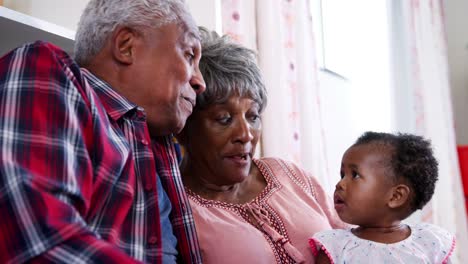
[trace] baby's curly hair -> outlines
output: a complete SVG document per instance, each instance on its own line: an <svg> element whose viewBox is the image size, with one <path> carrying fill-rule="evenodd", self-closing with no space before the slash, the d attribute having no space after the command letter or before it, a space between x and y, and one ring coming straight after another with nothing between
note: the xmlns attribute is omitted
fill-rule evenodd
<svg viewBox="0 0 468 264"><path fill-rule="evenodd" d="M393 173L397 178L401 177L406 179L414 193L411 202L412 212L422 208L431 198L434 192L435 184L438 179L438 162L434 156L430 141L416 135L400 133L396 134L373 132L366 132L358 138L354 145L373 144L377 144L386 147L390 147L391 154L390 167L393 169Z"/></svg>

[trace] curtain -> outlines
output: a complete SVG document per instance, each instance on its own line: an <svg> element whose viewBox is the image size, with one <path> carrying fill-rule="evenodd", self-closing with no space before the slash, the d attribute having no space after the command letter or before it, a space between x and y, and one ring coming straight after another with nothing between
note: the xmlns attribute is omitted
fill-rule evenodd
<svg viewBox="0 0 468 264"><path fill-rule="evenodd" d="M233 39L251 49L257 50L257 46L256 43L257 39L255 7L255 1L231 0L222 0L221 3L222 28L223 32L221 33L231 36Z"/></svg>
<svg viewBox="0 0 468 264"><path fill-rule="evenodd" d="M401 0L392 2L395 29L394 33L399 36L394 42L395 96L408 104L396 111L396 117L399 130L418 134L430 139L434 147L435 155L439 162L439 180L436 185L436 190L432 199L419 216L419 220L433 223L439 225L455 234L457 238L456 252L452 260L456 263L465 263L468 258L468 236L466 215L462 185L457 156L449 80L446 36L445 32L443 2L439 0Z"/></svg>
<svg viewBox="0 0 468 264"><path fill-rule="evenodd" d="M312 27L314 21L309 12L309 0L257 0L253 1L231 0L222 0L223 31L249 47L257 50L259 63L268 89L268 105L263 116L262 156L274 156L292 160L313 173L327 190L333 189L327 157L327 147L331 150L334 146L326 145L321 100L321 88L317 79L318 73L315 51L315 42ZM430 139L434 147L435 154L439 162L439 179L433 199L421 212L415 214L414 220L430 222L439 225L455 234L457 238L457 246L452 261L456 263L463 263L468 257L468 238L466 213L463 204L462 184L457 160L452 109L448 76L447 47L445 38L443 5L441 0L388 0L393 19L390 24L393 53L391 60L393 67L393 73L391 82L393 94L392 103L394 130L418 134Z"/></svg>
<svg viewBox="0 0 468 264"><path fill-rule="evenodd" d="M222 0L223 33L228 34L247 46L256 49L258 54L258 60L266 85L268 93L268 105L263 115L262 156L274 156L293 161L314 174L327 190L334 186L328 177L327 158L324 137L324 132L320 108L320 95L319 84L317 79L318 71L315 54L315 43L312 27L312 20L309 10L309 1L275 0L259 0L253 1L231 0Z"/></svg>

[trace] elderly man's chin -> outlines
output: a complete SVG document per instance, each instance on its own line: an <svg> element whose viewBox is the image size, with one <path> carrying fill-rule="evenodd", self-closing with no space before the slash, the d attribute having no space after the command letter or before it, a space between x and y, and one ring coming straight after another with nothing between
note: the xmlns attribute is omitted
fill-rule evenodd
<svg viewBox="0 0 468 264"><path fill-rule="evenodd" d="M179 103L179 107L177 108L172 107L170 112L166 111L166 114L164 115L165 119L154 122L148 120L148 124L151 136L166 136L172 134L177 134L181 132L185 125L188 118L192 113L192 105L184 103ZM160 114L159 117L163 117Z"/></svg>
<svg viewBox="0 0 468 264"><path fill-rule="evenodd" d="M186 100L182 100L179 104L179 113L178 118L179 124L177 133L181 131L185 125L186 122L189 116L192 114L193 110L193 105L189 102Z"/></svg>
<svg viewBox="0 0 468 264"><path fill-rule="evenodd" d="M181 132L184 127L189 116L190 116L192 112L191 110L189 111L184 111L180 113L178 117L175 125L173 126L174 128L172 132L173 134L177 134Z"/></svg>
<svg viewBox="0 0 468 264"><path fill-rule="evenodd" d="M166 120L162 122L154 123L148 121L148 129L151 136L154 137L167 136L173 134L179 134L182 130L185 125L188 115L178 115L178 116L171 118L173 119Z"/></svg>

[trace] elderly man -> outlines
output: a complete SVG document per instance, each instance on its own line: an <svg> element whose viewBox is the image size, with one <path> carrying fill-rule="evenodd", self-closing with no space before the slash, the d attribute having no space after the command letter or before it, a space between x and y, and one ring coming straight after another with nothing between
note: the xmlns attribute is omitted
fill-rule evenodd
<svg viewBox="0 0 468 264"><path fill-rule="evenodd" d="M195 104L196 94L204 91L205 84L198 67L201 54L198 31L182 0L91 0L82 15L76 37L75 60L53 45L41 42L25 45L0 58L0 213L0 263L46 262L63 263L129 263L138 261L157 263L201 263L200 254L191 211L182 186L171 136L182 129Z"/></svg>

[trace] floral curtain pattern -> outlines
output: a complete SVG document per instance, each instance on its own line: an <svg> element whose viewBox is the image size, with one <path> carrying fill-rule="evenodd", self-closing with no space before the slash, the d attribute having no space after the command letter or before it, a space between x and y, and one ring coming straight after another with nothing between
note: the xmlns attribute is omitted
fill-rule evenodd
<svg viewBox="0 0 468 264"><path fill-rule="evenodd" d="M255 46L258 53L259 65L262 71L268 91L268 105L263 116L262 155L279 157L293 161L301 165L305 169L312 172L321 182L329 190L334 183L329 182L326 150L324 142L324 132L320 110L320 92L317 77L317 67L315 49L315 42L312 29L312 20L309 10L309 1L301 0L261 0L253 1L231 0L222 0L223 32L251 48ZM252 34L252 28L256 28L256 34ZM246 2L255 3L247 7ZM244 23L244 19L254 23ZM248 17L254 15L254 19Z"/></svg>
<svg viewBox="0 0 468 264"><path fill-rule="evenodd" d="M256 18L255 13L255 1L229 0L221 0L221 7L222 25L223 33L231 36L235 40L249 48L255 50L257 50L256 42L257 38L256 33L257 35L255 23Z"/></svg>

